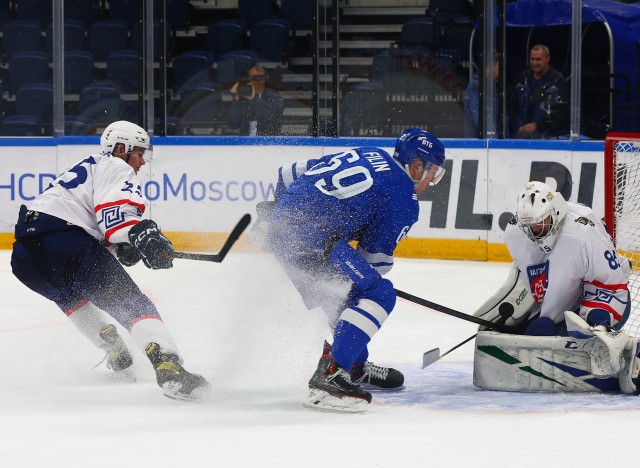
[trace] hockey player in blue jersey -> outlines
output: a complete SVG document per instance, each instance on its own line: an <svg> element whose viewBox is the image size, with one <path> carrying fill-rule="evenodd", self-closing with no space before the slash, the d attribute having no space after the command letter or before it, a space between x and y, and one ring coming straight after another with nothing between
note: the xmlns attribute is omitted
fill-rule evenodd
<svg viewBox="0 0 640 468"><path fill-rule="evenodd" d="M300 293L308 309L322 307L328 316L334 332L332 346L327 343L317 369L309 383L310 392L304 406L338 411L357 412L364 411L372 396L359 384L368 384L380 388L396 388L403 385L404 377L398 370L377 366L368 361L368 344L394 308L396 298L392 283L381 276L392 268L394 248L418 219L419 207L417 196L443 177L445 153L443 145L436 137L421 129L408 129L398 137L393 157L381 148L362 147L312 160L302 161L280 168L274 202L264 202L258 206L258 217L265 222L264 247L276 257ZM357 249L350 246L350 241L357 241Z"/></svg>

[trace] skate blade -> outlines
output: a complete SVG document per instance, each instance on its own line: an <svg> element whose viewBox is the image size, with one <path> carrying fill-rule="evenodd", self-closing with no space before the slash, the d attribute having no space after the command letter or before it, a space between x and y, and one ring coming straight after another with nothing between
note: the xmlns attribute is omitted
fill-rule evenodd
<svg viewBox="0 0 640 468"><path fill-rule="evenodd" d="M210 396L211 390L211 386L195 388L188 394L181 392L182 384L178 382L166 382L162 387L164 396L175 400L193 402L201 402L206 400Z"/></svg>
<svg viewBox="0 0 640 468"><path fill-rule="evenodd" d="M303 402L303 406L308 408L336 412L358 413L365 412L368 407L368 403L363 399L351 397L338 397L331 395L325 391L311 388L309 394Z"/></svg>

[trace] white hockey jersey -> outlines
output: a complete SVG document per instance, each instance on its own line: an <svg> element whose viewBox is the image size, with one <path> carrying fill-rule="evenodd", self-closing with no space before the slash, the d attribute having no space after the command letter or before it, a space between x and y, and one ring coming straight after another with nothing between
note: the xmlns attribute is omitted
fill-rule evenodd
<svg viewBox="0 0 640 468"><path fill-rule="evenodd" d="M129 241L128 232L132 226L139 223L146 208L146 201L142 193L141 185L135 172L125 161L107 154L94 154L80 161L61 175L32 202L28 205L28 209L49 214L82 228L93 237L101 241L106 240L106 245Z"/></svg>
<svg viewBox="0 0 640 468"><path fill-rule="evenodd" d="M514 261L528 279L528 283L534 298L541 306L541 317L547 317L558 323L564 319L564 311L579 309L580 316L586 320L587 313L593 309L605 309L612 315L616 322L620 320L629 302L628 283L630 268L628 260L618 255L602 221L586 206L568 202L568 211L554 247L550 253L543 252L537 243L533 242L513 221L509 223L505 231L505 242Z"/></svg>

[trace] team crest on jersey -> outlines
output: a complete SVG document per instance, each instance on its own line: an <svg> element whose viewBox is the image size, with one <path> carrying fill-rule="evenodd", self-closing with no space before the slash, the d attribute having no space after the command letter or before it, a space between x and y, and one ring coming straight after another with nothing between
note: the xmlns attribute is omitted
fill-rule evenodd
<svg viewBox="0 0 640 468"><path fill-rule="evenodd" d="M533 296L537 303L542 303L548 285L549 263L548 261L542 264L528 266L527 271L529 282Z"/></svg>
<svg viewBox="0 0 640 468"><path fill-rule="evenodd" d="M109 229L116 226L124 221L124 214L120 210L120 205L115 205L101 210L101 218L99 223L104 223L104 230Z"/></svg>
<svg viewBox="0 0 640 468"><path fill-rule="evenodd" d="M580 224L587 225L593 227L595 226L595 223L589 219L585 217L579 217L575 219L575 223L576 222Z"/></svg>

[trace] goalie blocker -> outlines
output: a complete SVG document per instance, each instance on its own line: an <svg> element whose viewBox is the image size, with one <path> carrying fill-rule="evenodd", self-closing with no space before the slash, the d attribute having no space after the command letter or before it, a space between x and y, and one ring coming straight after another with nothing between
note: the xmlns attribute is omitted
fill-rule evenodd
<svg viewBox="0 0 640 468"><path fill-rule="evenodd" d="M473 382L476 387L492 390L531 392L608 392L638 394L638 375L640 371L640 339L630 337L623 331L610 331L601 326L591 327L573 312L565 312L570 337L513 335L488 331L479 332L476 339Z"/></svg>

